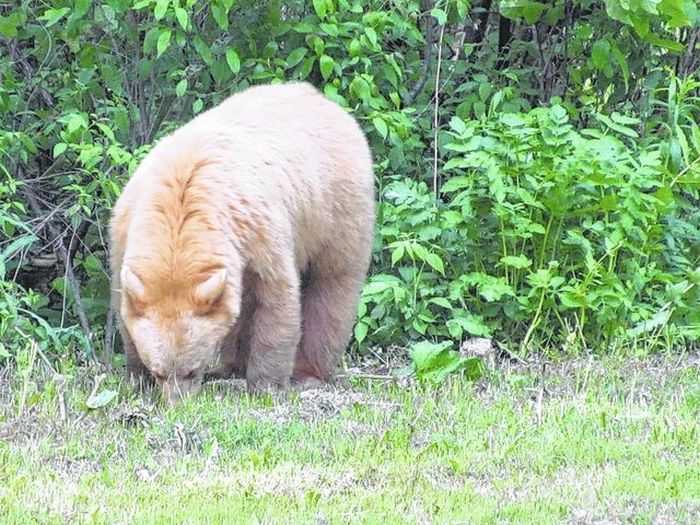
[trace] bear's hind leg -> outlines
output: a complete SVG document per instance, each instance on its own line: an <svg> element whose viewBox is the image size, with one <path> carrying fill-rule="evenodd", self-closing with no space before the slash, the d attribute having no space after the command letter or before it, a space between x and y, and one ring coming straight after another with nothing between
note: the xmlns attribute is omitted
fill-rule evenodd
<svg viewBox="0 0 700 525"><path fill-rule="evenodd" d="M293 376L295 383L314 385L320 382L326 382L331 379L350 338L356 315L360 292L365 276L365 270L338 274L313 268L303 294L302 317L302 340L296 359Z"/></svg>

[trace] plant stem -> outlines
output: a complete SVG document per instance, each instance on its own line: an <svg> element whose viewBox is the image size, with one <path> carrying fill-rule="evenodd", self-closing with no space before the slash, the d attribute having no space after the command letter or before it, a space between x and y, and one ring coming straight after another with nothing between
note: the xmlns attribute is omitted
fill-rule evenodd
<svg viewBox="0 0 700 525"><path fill-rule="evenodd" d="M537 309L531 323L521 344L521 354L524 354L528 343L536 327L539 323L543 306L546 290L544 287L542 291Z"/></svg>

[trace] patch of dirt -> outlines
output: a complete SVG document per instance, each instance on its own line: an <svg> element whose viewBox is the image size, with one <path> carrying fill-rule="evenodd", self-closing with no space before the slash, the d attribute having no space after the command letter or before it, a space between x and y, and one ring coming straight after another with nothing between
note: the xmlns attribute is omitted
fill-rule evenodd
<svg viewBox="0 0 700 525"><path fill-rule="evenodd" d="M371 347L361 355L356 354L352 355L346 364L346 373L341 375L348 378L356 376L365 376L369 375L393 377L393 374L409 365L410 361L407 348L402 346L392 345L385 348Z"/></svg>
<svg viewBox="0 0 700 525"><path fill-rule="evenodd" d="M534 356L528 361L499 357L491 362L489 368L498 372L498 377L507 383L492 381L487 377L476 384L475 393L485 404L503 395L503 390L519 381L527 385L525 389L527 401L539 404L549 399L566 398L575 399L589 390L593 386L608 385L609 395L624 398L626 402L647 405L662 396L667 397L669 392L673 392L681 374L688 369L700 370L700 351L676 355L656 355L639 358L590 355L558 361L549 360L542 356ZM514 392L519 398L523 388L514 388Z"/></svg>
<svg viewBox="0 0 700 525"><path fill-rule="evenodd" d="M276 423L287 423L293 420L301 420L307 422L317 422L332 418L340 414L343 410L360 405L390 412L398 408L398 404L375 398L363 393L327 385L323 387L300 391L298 401L282 401L267 409L252 410L251 414L259 419Z"/></svg>

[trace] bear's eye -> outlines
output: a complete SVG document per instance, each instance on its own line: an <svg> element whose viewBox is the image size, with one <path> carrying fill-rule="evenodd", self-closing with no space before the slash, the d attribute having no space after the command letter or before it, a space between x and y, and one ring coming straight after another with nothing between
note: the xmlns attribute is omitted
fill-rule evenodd
<svg viewBox="0 0 700 525"><path fill-rule="evenodd" d="M195 372L196 371L192 370L183 375L183 379L188 380L190 380L194 378L195 376Z"/></svg>

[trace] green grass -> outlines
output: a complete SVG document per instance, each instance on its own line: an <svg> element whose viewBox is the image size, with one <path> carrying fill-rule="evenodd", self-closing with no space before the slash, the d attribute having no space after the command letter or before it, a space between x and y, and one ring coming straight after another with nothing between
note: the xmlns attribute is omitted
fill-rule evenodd
<svg viewBox="0 0 700 525"><path fill-rule="evenodd" d="M108 376L100 388L117 388L120 396L103 409L89 410L83 406L91 388L91 370L77 369L61 388L51 379L29 382L26 406L20 414L21 375L7 375L0 392L0 523L214 523L472 523L476 524L631 523L698 523L700 514L700 376L698 355L680 358L573 360L541 373L540 367L498 367L477 385L456 379L438 388L355 378L349 388L292 394L291 399L250 399L233 384L210 384L200 396L170 411L134 393L115 376Z"/></svg>

